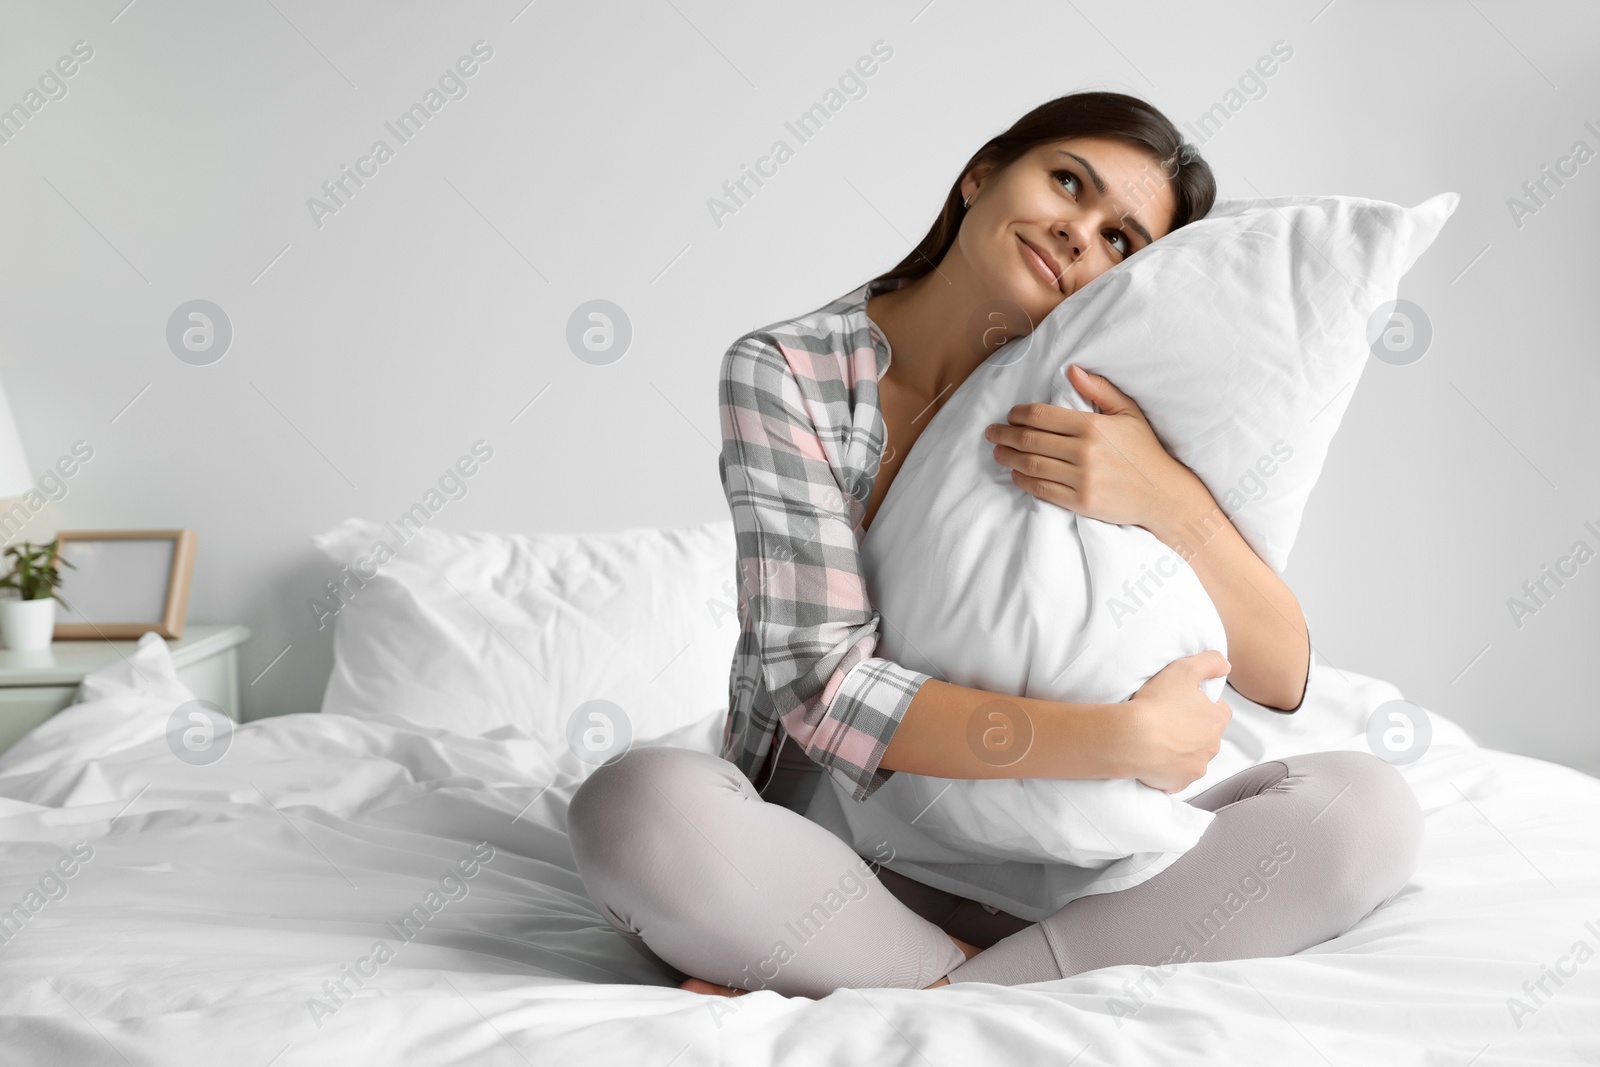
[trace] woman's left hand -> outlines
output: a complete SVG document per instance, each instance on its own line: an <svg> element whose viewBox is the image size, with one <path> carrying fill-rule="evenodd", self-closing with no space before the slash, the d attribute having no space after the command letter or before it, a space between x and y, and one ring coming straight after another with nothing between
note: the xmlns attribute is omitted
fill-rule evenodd
<svg viewBox="0 0 1600 1067"><path fill-rule="evenodd" d="M1010 410L1007 423L989 425L984 436L996 444L995 459L1012 470L1012 481L1031 495L1083 515L1109 523L1153 527L1183 507L1202 483L1191 470L1167 453L1135 402L1105 379L1074 364L1069 367L1072 385L1102 413L1080 412L1046 403L1020 404Z"/></svg>

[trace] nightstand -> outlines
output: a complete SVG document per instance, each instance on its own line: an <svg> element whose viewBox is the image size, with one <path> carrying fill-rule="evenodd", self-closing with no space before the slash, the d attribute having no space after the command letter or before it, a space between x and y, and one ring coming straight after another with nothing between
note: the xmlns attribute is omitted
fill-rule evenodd
<svg viewBox="0 0 1600 1067"><path fill-rule="evenodd" d="M0 649L0 751L6 750L29 731L70 704L84 675L133 653L137 640L58 640L47 651L27 652ZM247 628L237 625L191 625L185 626L183 639L166 641L179 679L201 699L212 701L238 722L240 712L237 649L251 634Z"/></svg>

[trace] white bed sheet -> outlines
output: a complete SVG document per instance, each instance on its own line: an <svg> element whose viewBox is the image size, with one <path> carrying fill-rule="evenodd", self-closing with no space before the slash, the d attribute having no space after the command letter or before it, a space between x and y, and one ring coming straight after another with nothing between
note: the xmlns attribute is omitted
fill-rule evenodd
<svg viewBox="0 0 1600 1067"><path fill-rule="evenodd" d="M1126 992L1148 969L1129 965L1029 987L962 985L935 990L842 990L818 1002L761 991L729 1002L674 989L604 924L582 891L561 826L583 769L569 753L551 754L514 735L471 738L414 727L303 713L243 725L220 762L194 767L175 759L164 738L169 713L186 698L161 641L149 637L133 660L93 678L83 698L0 757L0 909L19 901L75 841L93 849L59 900L43 905L0 950L0 1063L302 1066L306 1064L961 1064L965 1063L1118 1064L1543 1064L1600 1062L1600 958L1569 957L1577 941L1600 950L1600 781L1558 765L1481 748L1441 715L1430 752L1404 770L1428 817L1421 869L1394 900L1341 937L1290 958L1185 965L1144 996ZM1212 778L1280 752L1360 746L1353 699L1344 709L1323 704L1289 718L1241 705ZM385 928L483 840L497 851L411 943ZM308 1001L384 939L394 957L331 1015L314 1016ZM1573 973L1536 1006L1522 986L1565 957ZM710 751L721 724L714 718L662 741ZM1384 684L1344 672L1346 692ZM1537 1009L1518 1021L1507 1004L1515 996ZM1139 1010L1127 1019L1112 1014L1115 998Z"/></svg>

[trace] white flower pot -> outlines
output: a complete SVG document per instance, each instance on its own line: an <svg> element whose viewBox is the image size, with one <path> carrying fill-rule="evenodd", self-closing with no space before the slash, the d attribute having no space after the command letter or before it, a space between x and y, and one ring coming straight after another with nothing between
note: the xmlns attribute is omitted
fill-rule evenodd
<svg viewBox="0 0 1600 1067"><path fill-rule="evenodd" d="M53 636L56 602L52 597L34 600L6 599L0 601L0 638L9 650L38 650L50 648Z"/></svg>

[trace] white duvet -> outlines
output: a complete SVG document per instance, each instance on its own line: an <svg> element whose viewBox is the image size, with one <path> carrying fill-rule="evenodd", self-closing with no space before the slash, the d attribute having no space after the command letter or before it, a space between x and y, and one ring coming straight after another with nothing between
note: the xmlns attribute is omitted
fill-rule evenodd
<svg viewBox="0 0 1600 1067"><path fill-rule="evenodd" d="M150 636L134 660L93 677L84 703L65 710L0 759L0 903L12 918L0 950L0 1063L86 1065L558 1064L676 1066L700 1064L1274 1064L1556 1064L1600 1061L1600 781L1557 765L1480 748L1437 714L1432 749L1404 771L1428 816L1421 868L1395 899L1343 936L1290 958L1182 965L1171 972L1129 965L1022 988L965 984L936 990L841 990L818 1002L759 991L731 1002L678 991L632 951L594 912L572 867L563 814L586 766L509 732L474 739L417 726L302 713L241 726L221 760L203 767L177 760L164 737L171 711L189 696L174 679L164 644ZM1365 716L1327 705L1287 719L1241 704L1214 776L1278 753L1358 746ZM710 751L721 729L720 714L659 741Z"/></svg>

